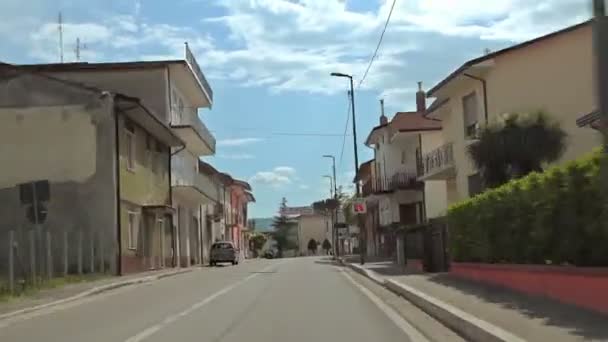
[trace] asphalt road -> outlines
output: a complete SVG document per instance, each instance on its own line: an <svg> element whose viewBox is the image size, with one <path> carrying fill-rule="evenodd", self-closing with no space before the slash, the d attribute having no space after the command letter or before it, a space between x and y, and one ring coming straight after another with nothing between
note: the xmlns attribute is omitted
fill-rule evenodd
<svg viewBox="0 0 608 342"><path fill-rule="evenodd" d="M121 289L77 302L36 313L18 320L0 323L0 341L88 342L189 341L227 342L238 341L258 342L279 341L308 342L313 341L381 341L386 342L416 340L416 331L399 317L395 316L349 276L323 258L296 258L276 260L257 260L234 266L208 268L146 284Z"/></svg>

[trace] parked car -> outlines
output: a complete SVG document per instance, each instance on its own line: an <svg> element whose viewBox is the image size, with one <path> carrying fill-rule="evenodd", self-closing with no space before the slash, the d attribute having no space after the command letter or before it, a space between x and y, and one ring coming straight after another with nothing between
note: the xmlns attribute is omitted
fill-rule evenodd
<svg viewBox="0 0 608 342"><path fill-rule="evenodd" d="M211 248L210 255L210 265L213 266L217 265L217 263L225 262L229 262L235 265L239 263L239 251L234 245L231 241L221 241L213 243Z"/></svg>
<svg viewBox="0 0 608 342"><path fill-rule="evenodd" d="M275 254L273 250L269 249L264 252L263 257L267 259L271 259L275 258Z"/></svg>

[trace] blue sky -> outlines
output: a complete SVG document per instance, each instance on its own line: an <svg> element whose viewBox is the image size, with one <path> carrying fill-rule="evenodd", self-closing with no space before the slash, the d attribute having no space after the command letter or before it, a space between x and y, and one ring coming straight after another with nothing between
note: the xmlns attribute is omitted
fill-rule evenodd
<svg viewBox="0 0 608 342"><path fill-rule="evenodd" d="M82 61L113 61L182 58L183 41L188 41L213 88L215 96L213 109L200 111L202 119L218 140L217 155L206 159L220 169L252 183L257 201L251 208L252 218L274 215L282 197L287 197L289 205L306 205L328 194L328 181L321 176L330 173L330 161L320 157L324 154L335 154L338 160L338 181L348 189L354 173L352 135L349 125L343 156L340 160L347 105L347 80L328 77L331 71L354 74L356 81L362 76L378 38L390 7L391 0L179 0L170 1L134 0L3 0L0 4L0 60L15 63L55 62L59 60L57 26L57 14L61 10L64 20L64 51L66 62L75 60L74 48L77 36L87 45L82 51ZM494 50L585 20L590 16L590 0L398 0L393 17L378 57L364 83L356 92L357 121L360 162L368 160L373 153L361 144L378 119L380 98L384 98L388 115L400 110L413 110L417 80L429 88L466 60L478 56L487 48Z"/></svg>

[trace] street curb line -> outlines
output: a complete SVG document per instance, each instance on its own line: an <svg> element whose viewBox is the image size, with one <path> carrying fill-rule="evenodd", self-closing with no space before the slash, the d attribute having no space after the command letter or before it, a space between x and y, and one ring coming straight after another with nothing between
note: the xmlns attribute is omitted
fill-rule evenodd
<svg viewBox="0 0 608 342"><path fill-rule="evenodd" d="M478 342L494 341L499 342L524 342L525 340L494 325L486 321L480 319L462 310L416 289L391 279L387 279L379 275L375 272L366 268L356 264L348 263L347 265L356 272L387 288L398 295L403 297L442 323L468 340Z"/></svg>
<svg viewBox="0 0 608 342"><path fill-rule="evenodd" d="M80 299L92 296L115 289L132 285L150 282L157 280L182 274L192 272L194 269L187 269L156 275L149 276L117 282L92 288L92 289L85 291L70 297L65 298L55 301L30 307L21 309L0 315L0 321L48 308L67 303Z"/></svg>

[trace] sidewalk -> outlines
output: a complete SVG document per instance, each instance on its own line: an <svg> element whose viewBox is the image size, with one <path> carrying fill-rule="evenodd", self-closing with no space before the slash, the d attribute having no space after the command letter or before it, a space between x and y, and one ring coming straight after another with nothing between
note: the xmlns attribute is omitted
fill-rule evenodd
<svg viewBox="0 0 608 342"><path fill-rule="evenodd" d="M522 294L498 287L481 284L457 278L446 273L436 274L417 274L409 273L402 267L396 265L390 261L376 261L366 263L363 268L373 271L384 279L391 279L397 282L408 286L455 307L478 318L528 341L550 341L554 342L569 341L608 341L608 317L576 307L551 300ZM345 261L358 265L351 257Z"/></svg>
<svg viewBox="0 0 608 342"><path fill-rule="evenodd" d="M55 302L63 300L68 300L74 296L83 295L94 292L102 292L111 288L116 288L133 284L151 281L193 271L195 267L189 268L175 268L132 274L121 276L108 276L100 279L75 283L55 288L41 290L30 295L12 298L4 302L0 302L0 318L9 315L14 312L21 311L44 305L50 305Z"/></svg>

